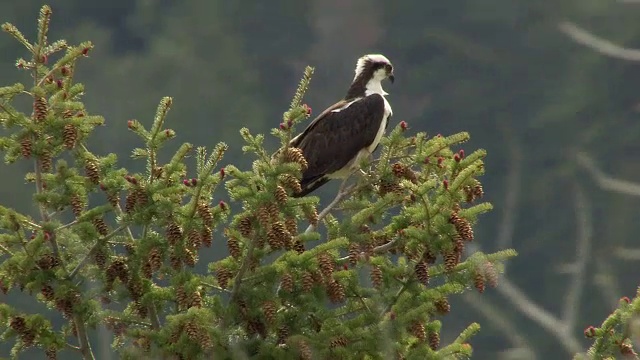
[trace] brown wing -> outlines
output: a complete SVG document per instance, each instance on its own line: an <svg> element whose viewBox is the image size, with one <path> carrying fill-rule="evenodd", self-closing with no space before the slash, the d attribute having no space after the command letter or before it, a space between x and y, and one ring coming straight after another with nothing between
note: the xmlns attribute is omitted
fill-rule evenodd
<svg viewBox="0 0 640 360"><path fill-rule="evenodd" d="M292 145L301 149L308 163L308 168L303 174L301 183L303 187L315 184L325 176L341 169L351 161L360 150L370 145L374 140L384 116L384 98L377 93L352 102L348 107L336 112L331 110L340 108L339 103L326 110L311 123L303 133L292 141Z"/></svg>

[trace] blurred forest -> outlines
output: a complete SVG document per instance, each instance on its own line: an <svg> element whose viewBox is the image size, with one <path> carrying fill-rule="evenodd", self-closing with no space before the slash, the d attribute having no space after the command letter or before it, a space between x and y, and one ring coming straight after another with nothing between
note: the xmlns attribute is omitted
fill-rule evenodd
<svg viewBox="0 0 640 360"><path fill-rule="evenodd" d="M343 96L351 80L356 59L366 53L383 52L395 65L396 84L385 86L394 109L394 121L407 120L411 131L427 131L430 135L469 131L473 137L468 149L487 148L487 174L483 180L487 198L497 208L476 226L477 245L487 252L513 246L521 255L508 263L507 273L498 288L452 298L453 311L444 321L443 340L448 342L473 320L481 323L483 329L472 341L477 359L565 359L588 346L582 329L605 319L623 295L632 296L638 284L638 214L640 178L640 113L640 94L633 84L640 79L640 68L632 61L607 56L575 40L582 28L627 48L640 47L640 1L564 0L515 1L321 0L226 1L218 0L118 0L104 1L52 0L53 16L50 39L66 38L71 44L90 39L96 46L89 59L81 61L75 78L86 85L88 111L106 116L106 126L95 133L90 144L96 153L117 152L123 167L143 167L129 158L129 151L138 145L136 136L126 129L128 118L150 123L162 95L175 98L168 122L179 134L175 146L184 141L210 147L222 139L232 146L226 161L246 168L252 160L242 156L238 131L243 125L263 134L280 123L305 64L317 67L306 101L317 113ZM29 213L32 188L21 176L31 165L23 160L13 167L0 164L0 202ZM0 20L15 24L30 38L34 38L35 22L41 1L0 1ZM15 59L28 54L7 34L0 37L0 78L3 85L30 79L14 67ZM37 306L15 290L0 301L21 302L24 310L37 312ZM336 191L338 184L330 184L318 192L324 203ZM98 358L109 359L108 343L98 345ZM219 258L224 246L218 242L207 256ZM7 356L10 346L0 344L0 356Z"/></svg>

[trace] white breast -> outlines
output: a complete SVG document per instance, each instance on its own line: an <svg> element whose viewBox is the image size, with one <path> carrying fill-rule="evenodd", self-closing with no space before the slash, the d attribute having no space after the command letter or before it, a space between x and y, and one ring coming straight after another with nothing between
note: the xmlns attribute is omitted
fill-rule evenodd
<svg viewBox="0 0 640 360"><path fill-rule="evenodd" d="M375 138L371 145L367 149L371 154L375 150L384 134L389 118L393 113L392 109L387 99L383 96L385 108L383 118Z"/></svg>

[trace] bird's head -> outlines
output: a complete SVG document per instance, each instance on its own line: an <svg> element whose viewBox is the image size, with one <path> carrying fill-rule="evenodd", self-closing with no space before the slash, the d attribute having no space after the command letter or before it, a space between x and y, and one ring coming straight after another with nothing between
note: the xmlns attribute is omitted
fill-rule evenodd
<svg viewBox="0 0 640 360"><path fill-rule="evenodd" d="M387 78L393 83L394 79L393 66L390 61L384 55L378 54L367 54L358 59L355 71L355 79L361 76L366 76L370 78L370 80L375 80L379 82Z"/></svg>
<svg viewBox="0 0 640 360"><path fill-rule="evenodd" d="M379 93L384 95L388 94L381 88L381 82L388 78L393 84L394 80L394 68L390 61L384 55L378 54L367 54L358 59L355 71L354 84L357 83L364 84L366 89L371 92Z"/></svg>

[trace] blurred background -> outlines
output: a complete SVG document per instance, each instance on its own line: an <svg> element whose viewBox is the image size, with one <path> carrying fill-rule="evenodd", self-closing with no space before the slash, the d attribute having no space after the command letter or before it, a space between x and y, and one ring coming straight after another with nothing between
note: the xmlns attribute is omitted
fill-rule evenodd
<svg viewBox="0 0 640 360"><path fill-rule="evenodd" d="M232 146L225 161L246 168L253 159L242 157L239 127L266 134L280 122L306 64L317 67L306 101L316 114L343 96L352 78L356 59L366 53L381 52L395 64L396 83L385 87L394 110L394 121L407 120L411 131L426 131L431 135L468 131L473 135L465 149L487 148L489 154L483 179L487 200L493 202L496 211L482 217L476 229L476 245L487 252L513 246L520 255L509 263L501 285L480 295L473 292L452 299L453 312L444 318L443 341L448 343L471 322L480 322L483 330L472 341L476 359L566 359L589 346L583 335L584 327L604 320L622 296L633 296L638 285L640 184L640 131L639 56L628 48L640 47L640 4L635 1L567 0L514 1L510 0L393 1L371 0L240 0L113 0L107 1L51 0L54 14L49 39L66 38L71 44L90 39L97 46L88 59L81 59L75 80L85 83L88 112L106 116L106 126L97 130L89 144L96 153L117 152L122 166L141 169L145 164L128 159L130 149L140 145L136 136L126 129L128 118L150 124L161 96L173 96L174 102L167 125L177 130L178 140L210 147L223 140ZM10 166L0 164L0 202L30 213L31 184L25 184L21 173L31 168L27 161ZM0 1L0 19L16 25L32 40L41 1ZM29 54L7 34L0 36L0 78L2 85L29 80L29 75L14 69L15 59ZM15 291L1 298L29 312L40 308ZM325 205L339 184L330 184L318 192ZM225 245L215 243L211 256L219 257ZM7 356L10 346L0 344L0 356ZM277 141L270 139L267 145L275 151ZM103 347L98 358L110 358Z"/></svg>

